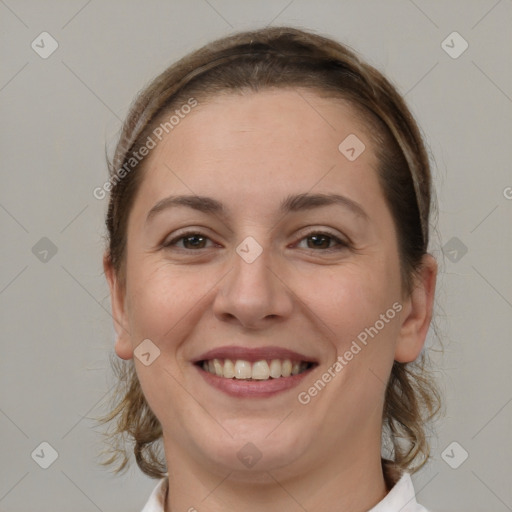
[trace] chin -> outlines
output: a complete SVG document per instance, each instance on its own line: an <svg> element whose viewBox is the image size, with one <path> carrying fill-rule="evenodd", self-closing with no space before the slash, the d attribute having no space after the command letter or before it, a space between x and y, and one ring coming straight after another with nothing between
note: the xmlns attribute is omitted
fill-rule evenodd
<svg viewBox="0 0 512 512"><path fill-rule="evenodd" d="M264 482L268 481L266 473L285 468L295 463L299 459L307 454L308 448L312 446L314 436L308 436L303 429L292 428L279 425L281 418L271 421L267 419L243 420L239 419L224 423L225 428L233 437L224 432L221 436L216 428L213 436L212 431L200 433L196 436L202 440L195 442L206 463L210 462L212 466L225 473L232 472L236 479L253 481L257 478Z"/></svg>

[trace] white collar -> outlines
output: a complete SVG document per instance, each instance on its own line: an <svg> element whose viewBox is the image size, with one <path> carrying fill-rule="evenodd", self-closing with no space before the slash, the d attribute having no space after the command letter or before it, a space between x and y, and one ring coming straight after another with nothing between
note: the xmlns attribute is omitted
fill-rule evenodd
<svg viewBox="0 0 512 512"><path fill-rule="evenodd" d="M167 492L168 484L168 477L163 477L165 478L160 479L157 485L152 492L147 502L141 512L165 512L165 500Z"/></svg>
<svg viewBox="0 0 512 512"><path fill-rule="evenodd" d="M417 503L414 489L410 474L408 473L403 473L399 480L382 500L368 512L428 512L425 508Z"/></svg>
<svg viewBox="0 0 512 512"><path fill-rule="evenodd" d="M417 503L413 484L409 473L403 473L399 480L381 502L367 512L428 512L425 508ZM160 479L156 487L155 487L142 511L143 512L164 512L165 500L168 483L167 477Z"/></svg>

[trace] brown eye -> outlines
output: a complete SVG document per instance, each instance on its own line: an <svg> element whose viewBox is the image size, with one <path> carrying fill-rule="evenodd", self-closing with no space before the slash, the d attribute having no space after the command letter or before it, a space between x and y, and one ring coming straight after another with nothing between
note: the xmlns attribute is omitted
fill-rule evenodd
<svg viewBox="0 0 512 512"><path fill-rule="evenodd" d="M164 247L172 247L176 246L178 249L191 250L199 249L203 249L207 248L206 244L209 238L204 235L200 233L194 232L190 232L175 238L164 245ZM183 246L176 245L177 243L183 241Z"/></svg>
<svg viewBox="0 0 512 512"><path fill-rule="evenodd" d="M317 232L312 232L301 239L301 242L306 239L306 249L316 250L321 249L326 250L324 251L339 250L348 247L347 243L335 236L329 233ZM333 243L334 241L334 245L330 245Z"/></svg>

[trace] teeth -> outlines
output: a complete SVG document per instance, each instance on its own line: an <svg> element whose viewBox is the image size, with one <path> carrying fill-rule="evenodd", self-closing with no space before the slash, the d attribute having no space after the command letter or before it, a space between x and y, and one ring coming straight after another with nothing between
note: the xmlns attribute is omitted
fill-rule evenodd
<svg viewBox="0 0 512 512"><path fill-rule="evenodd" d="M203 370L223 378L246 380L265 380L291 376L300 374L308 368L308 363L304 362L292 361L288 359L283 360L273 359L269 361L265 360L260 360L253 363L243 360L236 360L224 359L226 360L213 359L202 363Z"/></svg>
<svg viewBox="0 0 512 512"><path fill-rule="evenodd" d="M268 364L265 359L261 361L258 361L253 364L252 369L252 379L257 380L268 380L270 376L270 369Z"/></svg>
<svg viewBox="0 0 512 512"><path fill-rule="evenodd" d="M251 378L252 374L251 367L251 363L243 360L237 360L234 367L235 371L235 378L238 379L247 379Z"/></svg>
<svg viewBox="0 0 512 512"><path fill-rule="evenodd" d="M221 363L218 359L214 359L213 362L216 376L223 376L223 367Z"/></svg>
<svg viewBox="0 0 512 512"><path fill-rule="evenodd" d="M281 370L282 366L280 360L273 359L271 362L270 367L270 377L274 378L278 378L281 377Z"/></svg>
<svg viewBox="0 0 512 512"><path fill-rule="evenodd" d="M292 371L292 364L290 360L287 359L283 361L282 366L282 376L284 377L288 377L291 375Z"/></svg>
<svg viewBox="0 0 512 512"><path fill-rule="evenodd" d="M224 364L223 373L223 377L226 378L234 378L235 376L235 369L233 364L231 360L225 360Z"/></svg>

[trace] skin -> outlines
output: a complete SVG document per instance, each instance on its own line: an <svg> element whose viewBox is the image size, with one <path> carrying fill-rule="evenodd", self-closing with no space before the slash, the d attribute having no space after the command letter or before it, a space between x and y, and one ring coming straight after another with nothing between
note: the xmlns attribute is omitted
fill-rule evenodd
<svg viewBox="0 0 512 512"><path fill-rule="evenodd" d="M435 260L427 254L412 295L402 293L396 231L376 175L377 162L368 133L353 109L341 100L323 98L310 90L282 89L255 93L221 95L200 104L148 155L144 178L129 217L125 284L119 280L105 255L104 262L118 338L114 349L121 359L133 358L145 397L161 423L170 484L165 510L252 511L367 511L387 494L381 466L380 447L385 386L394 361L414 361L421 351L431 319L437 269ZM280 346L314 357L319 364L298 387L268 398L246 399L232 398L206 384L190 360L212 348L226 345L250 347ZM305 406L297 401L298 393L308 389L343 354L361 331L374 324L396 301L403 309ZM356 201L366 211L367 219L337 204L280 215L277 209L281 201L290 194L335 192ZM226 205L226 218L181 207L163 211L146 224L147 212L163 197L184 194L211 196ZM337 145L353 132L367 145L365 151L352 163L340 153ZM160 246L186 231L189 226L208 237L199 251L182 239L172 249ZM257 240L264 252L249 265L234 250L248 235ZM147 337L160 349L160 356L147 367L132 352ZM263 456L252 468L245 468L236 455L247 442L252 442ZM329 239L318 249L309 236L326 230L351 244L346 248ZM325 247L340 247L329 252Z"/></svg>

